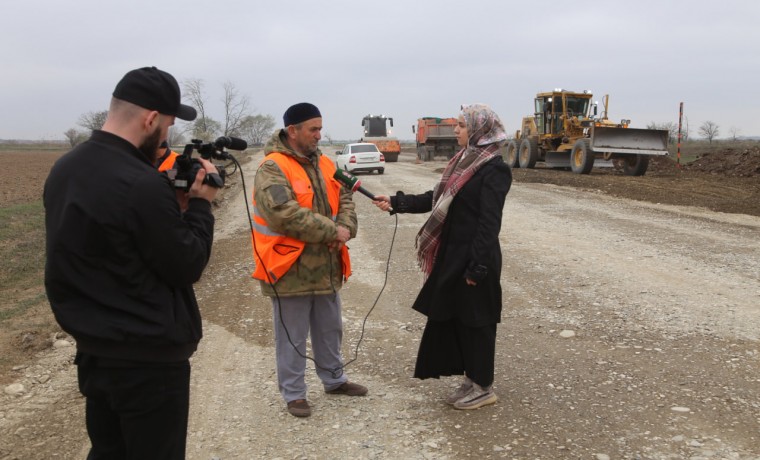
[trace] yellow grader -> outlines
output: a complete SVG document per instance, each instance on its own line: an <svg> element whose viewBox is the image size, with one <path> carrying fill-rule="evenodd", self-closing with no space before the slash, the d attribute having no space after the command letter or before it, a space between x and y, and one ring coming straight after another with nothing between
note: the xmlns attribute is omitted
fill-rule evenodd
<svg viewBox="0 0 760 460"><path fill-rule="evenodd" d="M623 119L619 124L611 121L607 117L609 96L603 98L603 113L597 117L598 108L596 103L591 103L592 94L588 91L578 92L555 89L554 91L536 94L534 116L523 117L521 129L506 146L506 162L513 168L532 168L540 161L550 168L568 168L577 174L589 174L596 159L621 162L624 174L634 176L645 175L651 155L667 155L668 131L664 130L629 128L630 120Z"/></svg>

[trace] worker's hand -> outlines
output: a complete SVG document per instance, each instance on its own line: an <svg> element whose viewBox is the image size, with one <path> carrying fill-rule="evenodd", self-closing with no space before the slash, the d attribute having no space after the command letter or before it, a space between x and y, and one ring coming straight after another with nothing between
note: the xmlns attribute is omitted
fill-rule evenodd
<svg viewBox="0 0 760 460"><path fill-rule="evenodd" d="M340 250L350 238L350 231L346 228L342 226L338 225L337 228L337 235L336 239L329 243L328 242L328 247L331 252L336 252Z"/></svg>
<svg viewBox="0 0 760 460"><path fill-rule="evenodd" d="M375 199L373 200L373 204L374 204L379 208L384 211L388 211L391 209L390 198L389 196L383 195L375 195Z"/></svg>
<svg viewBox="0 0 760 460"><path fill-rule="evenodd" d="M465 279L467 285L472 286L474 286L478 284L474 281L468 278Z"/></svg>
<svg viewBox="0 0 760 460"><path fill-rule="evenodd" d="M202 167L197 174L195 180L188 193L188 198L203 198L210 202L212 202L216 195L219 189L207 184L203 184L203 181L207 174L214 173L218 173L217 168L209 161L203 158L199 158Z"/></svg>
<svg viewBox="0 0 760 460"><path fill-rule="evenodd" d="M342 244L338 239L327 244L328 248L331 252L336 252L340 250L343 246L343 242Z"/></svg>
<svg viewBox="0 0 760 460"><path fill-rule="evenodd" d="M350 238L351 237L350 232L348 229L342 226L338 225L337 228L337 236L336 240L343 244L345 244Z"/></svg>

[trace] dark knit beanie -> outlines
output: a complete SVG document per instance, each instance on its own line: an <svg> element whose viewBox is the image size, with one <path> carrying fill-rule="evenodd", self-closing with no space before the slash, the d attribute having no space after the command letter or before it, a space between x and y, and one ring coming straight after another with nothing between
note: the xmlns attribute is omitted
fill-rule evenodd
<svg viewBox="0 0 760 460"><path fill-rule="evenodd" d="M318 108L314 105L309 103L304 102L293 105L287 109L283 117L284 125L286 127L298 124L311 119L321 117L321 114Z"/></svg>

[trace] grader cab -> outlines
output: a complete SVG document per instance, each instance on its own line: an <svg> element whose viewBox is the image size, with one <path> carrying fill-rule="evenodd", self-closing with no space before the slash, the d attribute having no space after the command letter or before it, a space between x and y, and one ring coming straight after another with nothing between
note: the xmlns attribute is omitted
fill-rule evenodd
<svg viewBox="0 0 760 460"><path fill-rule="evenodd" d="M533 168L537 162L544 162L548 168L570 168L574 173L589 174L596 159L620 162L625 175L639 176L645 174L651 155L667 155L668 131L662 130L629 128L630 120L624 119L617 123L607 117L609 96L603 98L604 111L598 116L598 105L591 103L592 95L590 91L574 92L557 89L551 92L540 93L536 96L533 116L523 118L521 129L507 146L506 153L507 163L514 168Z"/></svg>

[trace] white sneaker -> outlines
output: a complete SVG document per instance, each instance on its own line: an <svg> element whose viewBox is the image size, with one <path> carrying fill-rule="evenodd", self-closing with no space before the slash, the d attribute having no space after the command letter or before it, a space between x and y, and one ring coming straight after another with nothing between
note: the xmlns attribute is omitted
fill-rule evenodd
<svg viewBox="0 0 760 460"><path fill-rule="evenodd" d="M473 383L472 390L453 404L455 409L464 410L476 409L488 405L495 403L498 399L497 395L493 391L492 386L487 388L483 388Z"/></svg>

